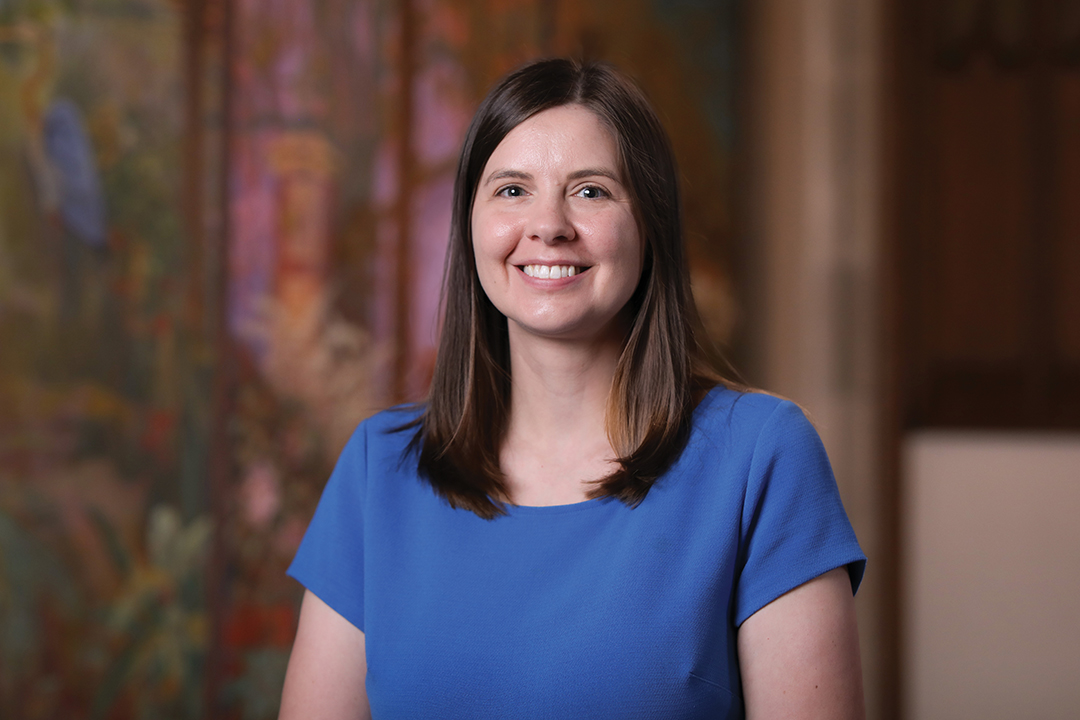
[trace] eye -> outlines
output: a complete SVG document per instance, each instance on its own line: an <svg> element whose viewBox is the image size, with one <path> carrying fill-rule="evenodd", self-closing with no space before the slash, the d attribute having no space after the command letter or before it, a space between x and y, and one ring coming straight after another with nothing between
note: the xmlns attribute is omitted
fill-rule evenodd
<svg viewBox="0 0 1080 720"><path fill-rule="evenodd" d="M584 187L576 193L579 196L586 199L599 199L610 196L609 195L606 190L598 186L592 185Z"/></svg>
<svg viewBox="0 0 1080 720"><path fill-rule="evenodd" d="M522 197L525 193L521 187L516 185L509 185L499 189L495 194L498 196L513 198Z"/></svg>

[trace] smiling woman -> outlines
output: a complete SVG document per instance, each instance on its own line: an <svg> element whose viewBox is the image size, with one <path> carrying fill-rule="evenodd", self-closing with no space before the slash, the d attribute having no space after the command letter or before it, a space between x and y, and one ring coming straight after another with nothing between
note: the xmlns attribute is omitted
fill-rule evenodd
<svg viewBox="0 0 1080 720"><path fill-rule="evenodd" d="M853 599L865 561L847 521L821 442L797 406L726 380L702 339L687 279L675 166L666 136L641 92L610 67L554 60L531 64L505 78L485 99L470 128L459 163L444 291L445 318L431 394L425 404L379 414L362 424L344 450L290 571L307 589L282 702L282 718L652 718L860 718L862 703Z"/></svg>
<svg viewBox="0 0 1080 720"><path fill-rule="evenodd" d="M446 276L460 280L444 287L445 318L433 383L421 426L419 469L450 503L491 519L500 514L516 477L506 467L515 457L530 468L544 467L563 483L543 482L538 487L549 504L578 497L611 496L633 504L644 498L653 480L663 473L686 441L694 404L711 386L731 384L715 369L723 366L704 338L688 284L676 167L668 138L639 88L608 66L551 61L526 66L493 89L477 112L464 143L456 183ZM580 326L567 325L563 342L538 342L538 332L523 344L520 326L506 318L482 283L484 238L503 224L480 227L488 206L501 207L500 190L511 206L519 202L535 212L515 216L531 223L508 230L514 248L543 248L542 254L519 254L510 262L498 261L505 279L527 280L506 270L515 264L545 266L543 259L564 252L588 282L534 292L534 320L559 310L579 318ZM609 251L615 236L627 236L633 227L640 266L617 274L615 262L593 269L589 252ZM565 441L536 442L548 434L530 424L552 414L558 427L570 431L566 417L576 418L582 426L568 435L584 445L571 454ZM527 346L561 368L557 382L543 370L537 386L557 389L567 407L557 409L547 390L531 395L535 354L522 352ZM607 321L599 318L604 293L624 282L633 289ZM533 437L526 444L507 439L513 432ZM551 467L554 457L566 458L574 467ZM586 223L584 208L594 208L596 223ZM528 242L513 233L548 238Z"/></svg>

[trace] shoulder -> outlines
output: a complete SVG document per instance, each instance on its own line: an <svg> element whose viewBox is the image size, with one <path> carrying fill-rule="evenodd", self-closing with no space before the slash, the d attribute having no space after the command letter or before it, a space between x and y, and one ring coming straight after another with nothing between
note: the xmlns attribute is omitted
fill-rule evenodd
<svg viewBox="0 0 1080 720"><path fill-rule="evenodd" d="M749 450L778 442L782 444L796 438L818 437L816 431L800 407L791 401L763 392L743 392L719 386L710 391L695 410L693 424L695 434L703 435L712 441L723 440L736 447Z"/></svg>
<svg viewBox="0 0 1080 720"><path fill-rule="evenodd" d="M747 502L754 502L779 485L797 488L809 483L825 486L835 485L825 449L816 430L801 408L793 402L761 392L740 392L724 388L714 388L695 410L692 432L685 454L696 466L708 467L713 475L722 475L730 483L743 488Z"/></svg>
<svg viewBox="0 0 1080 720"><path fill-rule="evenodd" d="M417 427L425 409L425 405L417 403L394 406L374 413L359 424L358 431L362 430L370 436L384 434L395 435L402 434L409 435L409 431Z"/></svg>
<svg viewBox="0 0 1080 720"><path fill-rule="evenodd" d="M359 423L349 441L350 444L361 442L370 447L378 447L386 445L407 445L415 434L425 407L420 404L406 404L395 406L376 412Z"/></svg>
<svg viewBox="0 0 1080 720"><path fill-rule="evenodd" d="M418 405L399 405L373 414L359 423L338 455L337 467L363 469L399 461L409 451L411 443L416 436L423 407Z"/></svg>

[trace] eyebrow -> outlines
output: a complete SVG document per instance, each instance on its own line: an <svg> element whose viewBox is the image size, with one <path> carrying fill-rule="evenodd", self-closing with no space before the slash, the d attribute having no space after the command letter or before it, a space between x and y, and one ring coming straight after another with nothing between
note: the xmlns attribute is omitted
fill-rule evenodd
<svg viewBox="0 0 1080 720"><path fill-rule="evenodd" d="M572 172L568 177L568 180L577 180L589 177L599 176L608 178L616 182L622 183L618 176L612 171L602 168L586 168ZM532 175L522 171L510 169L505 169L494 172L483 181L483 185L487 185L496 180L503 179L507 179L528 180L532 179Z"/></svg>
<svg viewBox="0 0 1080 720"><path fill-rule="evenodd" d="M594 176L599 176L606 177L616 182L621 182L618 176L613 172L604 168L587 168L571 173L568 179L572 180L576 180Z"/></svg>
<svg viewBox="0 0 1080 720"><path fill-rule="evenodd" d="M494 172L483 181L483 185L487 185L496 180L501 179L508 179L529 180L532 176L529 174L521 171L506 169Z"/></svg>

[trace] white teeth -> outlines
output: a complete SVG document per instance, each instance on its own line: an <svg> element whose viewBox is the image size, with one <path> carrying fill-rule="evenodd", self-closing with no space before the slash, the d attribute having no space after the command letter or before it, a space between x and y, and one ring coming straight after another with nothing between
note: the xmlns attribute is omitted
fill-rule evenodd
<svg viewBox="0 0 1080 720"><path fill-rule="evenodd" d="M579 274L577 266L559 265L525 265L523 269L527 276L543 279L555 279L569 277Z"/></svg>

